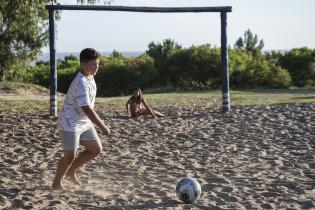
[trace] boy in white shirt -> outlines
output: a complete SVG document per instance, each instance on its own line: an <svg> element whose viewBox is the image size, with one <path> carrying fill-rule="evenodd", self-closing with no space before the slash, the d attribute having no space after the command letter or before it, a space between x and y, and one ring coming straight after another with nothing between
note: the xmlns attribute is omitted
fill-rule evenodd
<svg viewBox="0 0 315 210"><path fill-rule="evenodd" d="M52 189L64 190L62 183L64 176L69 176L74 183L80 185L80 181L75 173L79 167L92 159L102 152L102 145L93 124L97 125L105 135L110 135L110 130L106 124L102 121L94 110L94 106L96 94L96 85L94 79L99 67L100 55L98 52L91 48L86 48L80 52L80 70L71 84L64 101L64 105L59 115L58 122L59 131L64 153L64 155L59 162L56 172L56 175L52 185ZM86 149L75 159L75 155L80 143Z"/></svg>

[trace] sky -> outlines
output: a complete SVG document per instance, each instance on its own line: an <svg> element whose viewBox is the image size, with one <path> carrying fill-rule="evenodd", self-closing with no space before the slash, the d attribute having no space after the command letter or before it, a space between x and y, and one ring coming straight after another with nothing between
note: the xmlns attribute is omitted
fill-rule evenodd
<svg viewBox="0 0 315 210"><path fill-rule="evenodd" d="M170 38L182 45L184 47L209 43L213 46L220 46L220 13L142 13L98 11L61 11L61 19L56 22L57 35L56 46L57 52L80 52L83 48L91 47L101 52L112 52L114 49L120 52L133 51L139 51L144 52L151 41L156 42L161 42L166 39ZM261 39L265 42L264 50L288 50L293 48L302 47L315 48L315 29L314 25L315 21L315 0L115 0L110 4L113 6L133 6L178 7L223 6L232 6L232 12L227 14L228 22L228 43L231 47L239 37L243 36L245 31L249 29ZM60 0L60 4L77 4L77 0ZM49 47L44 47L43 52L49 52Z"/></svg>

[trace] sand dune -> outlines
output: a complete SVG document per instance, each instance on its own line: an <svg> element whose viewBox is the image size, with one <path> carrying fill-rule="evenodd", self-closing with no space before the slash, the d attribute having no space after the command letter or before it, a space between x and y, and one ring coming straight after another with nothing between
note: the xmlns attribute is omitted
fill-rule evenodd
<svg viewBox="0 0 315 210"><path fill-rule="evenodd" d="M112 134L108 139L100 134L103 140L104 152L94 160L80 170L79 174L83 186L73 186L68 179L64 184L67 190L63 192L51 191L50 187L56 167L57 161L61 156L59 139L56 128L56 119L45 115L47 113L11 113L0 111L0 209L179 209L315 209L315 105L299 104L295 105L244 106L233 107L230 113L223 115L218 107L167 107L160 109L167 117L155 120L150 118L140 119L127 119L122 112L110 114L108 110L98 110L103 118L112 127ZM202 194L195 204L190 205L184 204L177 199L175 189L177 181L186 176L195 177L201 184Z"/></svg>

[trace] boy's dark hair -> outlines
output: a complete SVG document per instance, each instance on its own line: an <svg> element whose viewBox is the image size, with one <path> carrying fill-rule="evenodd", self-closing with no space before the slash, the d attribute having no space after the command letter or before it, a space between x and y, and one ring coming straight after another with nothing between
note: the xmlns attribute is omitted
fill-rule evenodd
<svg viewBox="0 0 315 210"><path fill-rule="evenodd" d="M87 48L83 49L80 53L80 62L87 62L91 60L98 59L101 57L100 53L98 53L95 49L91 48Z"/></svg>

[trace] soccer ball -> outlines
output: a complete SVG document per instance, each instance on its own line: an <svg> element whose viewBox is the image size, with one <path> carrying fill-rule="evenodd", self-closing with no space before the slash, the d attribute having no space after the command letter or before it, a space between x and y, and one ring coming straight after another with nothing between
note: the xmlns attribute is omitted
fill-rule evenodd
<svg viewBox="0 0 315 210"><path fill-rule="evenodd" d="M176 191L177 197L185 203L190 204L190 203L194 203L196 199L198 199L201 193L201 187L197 180L196 179L189 177L185 177L187 178L183 178L177 183L176 187Z"/></svg>

